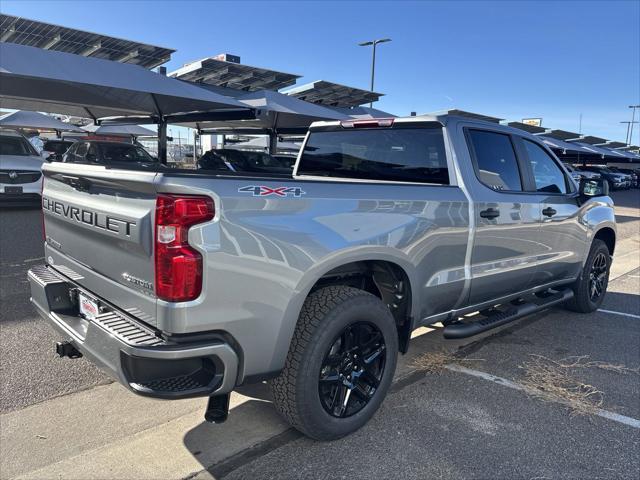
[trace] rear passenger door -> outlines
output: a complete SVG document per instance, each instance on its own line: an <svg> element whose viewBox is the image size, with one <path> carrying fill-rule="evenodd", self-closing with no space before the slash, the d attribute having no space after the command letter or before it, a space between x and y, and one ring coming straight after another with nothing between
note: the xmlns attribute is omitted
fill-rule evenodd
<svg viewBox="0 0 640 480"><path fill-rule="evenodd" d="M471 259L471 283L469 304L473 305L500 298L529 288L536 269L536 259L541 250L537 232L539 227L540 209L537 199L525 192L526 174L517 142L512 135L497 128L464 128L473 168L466 181L475 201L474 213L476 226Z"/></svg>
<svg viewBox="0 0 640 480"><path fill-rule="evenodd" d="M522 138L523 151L527 159L526 163L532 179L531 193L527 194L536 202L540 204L541 218L538 240L542 251L538 258L538 264L533 282L535 286L578 276L581 267L583 254L587 247L587 227L579 222L579 207L577 197L577 187L561 166L559 161L540 143L532 139Z"/></svg>

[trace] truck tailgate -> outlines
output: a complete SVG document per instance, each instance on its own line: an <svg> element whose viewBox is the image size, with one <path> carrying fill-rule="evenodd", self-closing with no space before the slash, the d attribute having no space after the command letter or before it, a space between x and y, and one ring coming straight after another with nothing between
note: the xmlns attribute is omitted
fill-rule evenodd
<svg viewBox="0 0 640 480"><path fill-rule="evenodd" d="M50 265L89 292L99 297L106 298L116 306L152 325L156 323L156 300L154 292L153 227L156 194L154 186L155 172L149 171L114 169L101 166L55 163L46 165L43 169L45 177L42 200L46 241L45 248L45 257Z"/></svg>

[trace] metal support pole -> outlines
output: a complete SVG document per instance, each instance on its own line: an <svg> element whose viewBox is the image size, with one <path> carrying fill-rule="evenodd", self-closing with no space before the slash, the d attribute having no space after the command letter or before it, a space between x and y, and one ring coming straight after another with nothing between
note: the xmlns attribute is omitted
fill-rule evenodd
<svg viewBox="0 0 640 480"><path fill-rule="evenodd" d="M635 114L636 108L640 108L640 106L636 105L630 106L631 109L632 107L632 120L631 120L629 136L628 145L631 145L633 141L633 132L635 120Z"/></svg>
<svg viewBox="0 0 640 480"><path fill-rule="evenodd" d="M373 42L372 55L372 59L371 80L371 85L370 89L372 93L374 90L374 82L375 70L376 50L377 42L375 41ZM370 108L372 108L373 104L373 100L370 103Z"/></svg>
<svg viewBox="0 0 640 480"><path fill-rule="evenodd" d="M167 165L167 123L164 119L160 119L158 126L158 159L162 164Z"/></svg>
<svg viewBox="0 0 640 480"><path fill-rule="evenodd" d="M271 130L269 134L269 149L268 153L272 155L276 154L277 152L278 135L277 134L274 130Z"/></svg>
<svg viewBox="0 0 640 480"><path fill-rule="evenodd" d="M629 134L631 122L621 122L623 123L627 123L627 129L625 138L625 142L628 146L630 143L629 138Z"/></svg>
<svg viewBox="0 0 640 480"><path fill-rule="evenodd" d="M193 129L193 159L195 164L197 161L197 143L198 133L196 129Z"/></svg>

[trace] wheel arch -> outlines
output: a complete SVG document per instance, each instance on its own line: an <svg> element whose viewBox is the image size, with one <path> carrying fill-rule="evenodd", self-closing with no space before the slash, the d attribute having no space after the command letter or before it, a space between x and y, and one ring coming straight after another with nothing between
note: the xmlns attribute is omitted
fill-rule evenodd
<svg viewBox="0 0 640 480"><path fill-rule="evenodd" d="M365 284L365 290L383 299L390 299L391 292L383 292L391 271L403 282L404 292L403 304L404 310L398 309L394 316L399 333L400 352L406 352L413 327L413 312L418 312L417 283L417 275L410 261L399 252L393 252L375 247L369 250L361 251L336 256L316 265L306 273L299 282L285 312L271 366L271 370L276 371L283 367L299 316L306 298L316 289L326 285L351 285L357 275L367 271L377 290L373 290L371 283Z"/></svg>
<svg viewBox="0 0 640 480"><path fill-rule="evenodd" d="M614 229L608 226L604 226L596 231L593 237L594 240L599 239L603 241L607 246L609 250L610 255L612 256L614 255L616 239L616 233Z"/></svg>

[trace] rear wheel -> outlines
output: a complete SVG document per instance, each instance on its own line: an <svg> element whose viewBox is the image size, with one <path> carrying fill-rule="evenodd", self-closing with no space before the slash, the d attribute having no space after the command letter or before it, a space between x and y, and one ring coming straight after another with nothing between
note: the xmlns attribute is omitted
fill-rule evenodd
<svg viewBox="0 0 640 480"><path fill-rule="evenodd" d="M283 371L270 383L275 405L280 414L296 428L309 437L320 440L337 439L358 429L370 419L383 401L392 380L395 369L398 349L398 338L394 319L386 305L378 298L364 291L344 286L331 286L319 290L310 295L304 305L294 335Z"/></svg>
<svg viewBox="0 0 640 480"><path fill-rule="evenodd" d="M607 290L611 258L608 248L604 242L599 239L595 239L592 244L588 257L581 274L572 287L575 296L567 302L566 306L571 310L582 313L589 313L598 309L602 303Z"/></svg>

